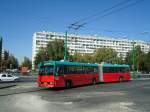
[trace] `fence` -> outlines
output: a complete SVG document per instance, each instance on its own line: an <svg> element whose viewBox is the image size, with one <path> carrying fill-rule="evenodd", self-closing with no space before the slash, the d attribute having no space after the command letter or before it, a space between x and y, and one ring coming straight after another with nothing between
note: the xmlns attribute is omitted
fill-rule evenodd
<svg viewBox="0 0 150 112"><path fill-rule="evenodd" d="M131 74L132 79L150 79L150 74L146 74L134 73L136 74Z"/></svg>

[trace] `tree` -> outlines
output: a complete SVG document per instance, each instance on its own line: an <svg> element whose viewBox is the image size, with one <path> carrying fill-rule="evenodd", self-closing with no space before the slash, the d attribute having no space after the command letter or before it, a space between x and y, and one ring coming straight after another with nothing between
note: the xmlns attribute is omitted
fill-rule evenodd
<svg viewBox="0 0 150 112"><path fill-rule="evenodd" d="M41 62L43 61L47 61L48 59L46 52L47 51L43 48L40 48L39 52L36 54L34 64L36 65Z"/></svg>
<svg viewBox="0 0 150 112"><path fill-rule="evenodd" d="M144 59L145 55L143 51L142 51L140 46L139 45L134 47L136 48L133 50L133 49L127 53L127 55L125 59L126 63L130 65L131 66L135 66L134 67L134 69L137 70L142 70L146 69L141 67L144 67ZM133 65L133 61L134 61L134 65Z"/></svg>
<svg viewBox="0 0 150 112"><path fill-rule="evenodd" d="M73 53L75 54L71 56L71 61L74 61L81 62L82 56L82 54L80 53Z"/></svg>
<svg viewBox="0 0 150 112"><path fill-rule="evenodd" d="M117 52L114 50L110 48L99 48L95 50L94 55L94 62L99 63L103 62L114 63L123 63L123 62L122 58L117 56Z"/></svg>
<svg viewBox="0 0 150 112"><path fill-rule="evenodd" d="M5 70L7 67L8 60L9 56L9 52L5 50L4 51L3 58L1 60L1 66L2 70Z"/></svg>
<svg viewBox="0 0 150 112"><path fill-rule="evenodd" d="M7 68L12 69L17 69L19 64L18 63L17 57L16 59L13 55L10 55L8 58L7 63L6 61L7 65Z"/></svg>
<svg viewBox="0 0 150 112"><path fill-rule="evenodd" d="M47 48L41 48L37 54L36 53L34 64L36 65L40 62L49 60L53 60L58 61L63 59L64 57L64 41L62 40L55 39L55 40L48 43L46 47ZM69 52L67 52L67 56L69 56Z"/></svg>
<svg viewBox="0 0 150 112"><path fill-rule="evenodd" d="M83 62L90 63L94 63L94 60L92 59L94 59L92 54L83 54Z"/></svg>
<svg viewBox="0 0 150 112"><path fill-rule="evenodd" d="M23 67L28 67L30 70L32 66L31 61L28 57L24 57L24 60L21 65Z"/></svg>
<svg viewBox="0 0 150 112"><path fill-rule="evenodd" d="M72 56L72 60L75 61L81 62L92 63L99 63L103 62L114 63L120 64L124 63L122 57L118 57L116 51L112 50L114 49L106 48L98 48L100 49L96 49L94 52L94 54L86 54L76 53Z"/></svg>
<svg viewBox="0 0 150 112"><path fill-rule="evenodd" d="M145 70L148 74L150 71L150 50L145 56L144 61L145 59Z"/></svg>
<svg viewBox="0 0 150 112"><path fill-rule="evenodd" d="M93 63L94 62L93 57L91 54L87 54L75 53L76 54L72 55L72 61L82 62L89 63Z"/></svg>
<svg viewBox="0 0 150 112"><path fill-rule="evenodd" d="M62 60L64 57L64 41L62 40L55 39L55 41L49 42L47 45L46 49L47 55L49 60Z"/></svg>
<svg viewBox="0 0 150 112"><path fill-rule="evenodd" d="M115 64L124 64L123 58L122 57L118 57L118 56L112 60L112 63Z"/></svg>

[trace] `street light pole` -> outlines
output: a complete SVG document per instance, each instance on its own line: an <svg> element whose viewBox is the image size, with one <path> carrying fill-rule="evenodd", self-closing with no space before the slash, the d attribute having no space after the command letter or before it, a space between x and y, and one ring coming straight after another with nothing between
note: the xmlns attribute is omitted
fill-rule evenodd
<svg viewBox="0 0 150 112"><path fill-rule="evenodd" d="M65 41L64 45L65 43L64 50L65 48L64 55L64 59L66 62L67 58L67 30L65 33Z"/></svg>
<svg viewBox="0 0 150 112"><path fill-rule="evenodd" d="M132 59L133 63L133 75L135 79L135 45L134 47L135 43L133 40L133 55Z"/></svg>
<svg viewBox="0 0 150 112"><path fill-rule="evenodd" d="M2 71L2 45L3 41L2 36L0 36L0 71Z"/></svg>

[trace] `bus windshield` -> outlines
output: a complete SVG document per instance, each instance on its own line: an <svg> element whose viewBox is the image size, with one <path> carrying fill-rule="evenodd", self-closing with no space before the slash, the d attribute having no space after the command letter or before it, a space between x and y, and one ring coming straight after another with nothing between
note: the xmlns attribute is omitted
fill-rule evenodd
<svg viewBox="0 0 150 112"><path fill-rule="evenodd" d="M54 73L54 66L52 65L48 65L44 66L41 66L39 70L39 75L53 75Z"/></svg>

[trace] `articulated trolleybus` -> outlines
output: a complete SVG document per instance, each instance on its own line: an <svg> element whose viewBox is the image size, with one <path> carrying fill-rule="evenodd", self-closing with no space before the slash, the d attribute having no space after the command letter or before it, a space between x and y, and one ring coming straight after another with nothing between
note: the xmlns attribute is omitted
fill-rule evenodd
<svg viewBox="0 0 150 112"><path fill-rule="evenodd" d="M115 82L120 81L118 82L124 81L128 81L130 80L129 65L107 64L105 63L101 64L97 64L81 63L77 62L59 61L43 61L45 62L41 62L38 66L39 73L38 78L38 85L41 87L46 87L50 88L63 87L70 88L76 86L88 84L94 84L100 82Z"/></svg>

